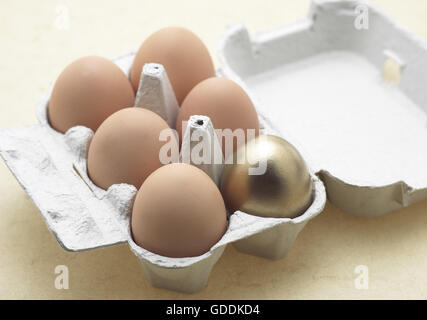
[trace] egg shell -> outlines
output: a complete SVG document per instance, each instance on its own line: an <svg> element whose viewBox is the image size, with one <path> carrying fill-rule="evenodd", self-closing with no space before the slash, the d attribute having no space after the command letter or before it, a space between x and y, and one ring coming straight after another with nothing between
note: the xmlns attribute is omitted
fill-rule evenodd
<svg viewBox="0 0 427 320"><path fill-rule="evenodd" d="M79 125L85 126L95 131L108 116L121 109L133 106L135 97L131 84L125 74L118 66L108 59L96 56L87 56L76 60L66 67L59 76L56 81L49 100L48 115L50 125L59 132L64 133L72 127Z"/></svg>
<svg viewBox="0 0 427 320"><path fill-rule="evenodd" d="M201 40L192 32L184 28L178 27L168 27L159 30L148 37L141 45L136 55L131 68L130 77L135 93L138 88L142 69L145 63L158 63L163 65L167 73L170 80L178 102L180 104L191 89L199 82L207 78L215 76L214 66L208 50Z"/></svg>
<svg viewBox="0 0 427 320"><path fill-rule="evenodd" d="M88 173L93 182L100 187L107 190L112 184L127 183L139 188L145 179L155 170L164 164L160 158L160 150L167 143L159 139L161 131L169 132L171 145L175 145L175 149L178 148L175 136L165 121L159 116L153 112L142 108L126 108L115 113L105 120L94 135L89 148L88 155ZM174 162L178 161L178 153L176 158L171 160Z"/></svg>
<svg viewBox="0 0 427 320"><path fill-rule="evenodd" d="M131 222L133 240L139 245L149 251L168 257L185 257L198 256L208 252L211 247L218 242L225 232L227 225L227 216L224 201L218 188L209 176L201 170L189 164L176 163L163 166L156 170L145 180L137 194L133 208Z"/></svg>
<svg viewBox="0 0 427 320"><path fill-rule="evenodd" d="M185 129L184 122L189 120L192 115L204 115L210 118L215 129L231 129L231 132L241 128L245 133L245 137L244 141L233 140L233 146L232 150L226 148L226 140L224 136L219 137L225 159L232 153L236 151L239 146L249 140L248 130L253 129L256 137L259 133L259 122L257 113L251 100L244 90L236 83L229 79L221 77L212 77L201 82L194 87L187 96L182 104L177 118L176 129L182 141L182 133Z"/></svg>

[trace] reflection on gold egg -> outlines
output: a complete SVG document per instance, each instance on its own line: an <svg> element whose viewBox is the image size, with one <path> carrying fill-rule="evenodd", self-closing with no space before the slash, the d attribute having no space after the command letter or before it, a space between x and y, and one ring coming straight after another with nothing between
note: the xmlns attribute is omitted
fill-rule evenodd
<svg viewBox="0 0 427 320"><path fill-rule="evenodd" d="M221 191L228 209L232 212L239 210L251 214L263 217L288 218L294 218L302 214L310 205L312 201L312 181L304 160L296 149L289 143L283 139L272 135L261 135L237 150L234 154L233 159L229 158L223 172L221 180Z"/></svg>

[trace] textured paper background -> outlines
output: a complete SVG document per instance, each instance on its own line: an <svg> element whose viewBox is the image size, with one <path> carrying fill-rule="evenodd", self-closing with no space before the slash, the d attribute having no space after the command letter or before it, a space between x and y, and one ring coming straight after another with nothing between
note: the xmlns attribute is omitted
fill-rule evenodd
<svg viewBox="0 0 427 320"><path fill-rule="evenodd" d="M179 298L183 299L228 298L242 299L371 298L427 298L427 201L377 219L356 218L345 214L329 204L324 212L304 228L287 257L279 261L271 261L239 253L230 245L214 268L207 287L197 294L187 295L154 288L149 285L136 258L126 245L79 253L69 253L62 250L47 229L37 210L2 161L0 161L0 299L16 298L35 299L55 298L72 299L119 298L138 299ZM287 1L283 0L271 1L98 1L26 1L4 0L0 3L0 128L35 123L35 102L68 63L81 56L92 54L114 57L139 46L142 40L153 31L166 25L182 25L195 31L204 40L216 62L216 41L227 25L237 22L244 22L251 32L277 27L305 16L309 6L309 0ZM376 0L375 2L402 24L427 40L427 2L423 0ZM54 286L55 275L54 270L57 265L67 265L70 271L70 290L57 290ZM369 290L357 290L353 282L357 276L354 270L357 265L366 265L369 269Z"/></svg>

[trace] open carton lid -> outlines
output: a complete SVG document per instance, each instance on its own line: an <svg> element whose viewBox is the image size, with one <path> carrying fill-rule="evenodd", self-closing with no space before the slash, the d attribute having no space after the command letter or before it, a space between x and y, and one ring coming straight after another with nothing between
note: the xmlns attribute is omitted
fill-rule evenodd
<svg viewBox="0 0 427 320"><path fill-rule="evenodd" d="M346 212L360 216L372 217L381 215L427 198L427 91L425 85L427 81L427 46L424 41L396 24L380 10L370 3L359 1L314 0L307 18L286 27L253 35L241 24L230 27L220 41L219 52L223 76L231 78L243 86L255 103L258 111L288 140L297 147L312 168L325 183L329 200Z"/></svg>

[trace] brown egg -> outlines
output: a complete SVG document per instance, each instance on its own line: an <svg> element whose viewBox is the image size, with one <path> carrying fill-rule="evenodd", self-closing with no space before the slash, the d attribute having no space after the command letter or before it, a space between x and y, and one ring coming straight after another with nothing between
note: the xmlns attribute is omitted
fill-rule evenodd
<svg viewBox="0 0 427 320"><path fill-rule="evenodd" d="M56 81L49 101L48 112L48 116L51 126L56 130L64 133L70 128L74 126L80 125L88 127L95 131L106 118L115 112L123 108L133 106L135 96L130 83L127 77L120 68L111 61L102 57L92 56L88 56L76 60L65 68Z"/></svg>
<svg viewBox="0 0 427 320"><path fill-rule="evenodd" d="M136 55L132 66L130 76L133 88L137 91L141 74L142 68L146 63L158 63L163 65L170 80L179 104L180 104L188 93L196 84L205 79L214 76L215 72L212 60L207 49L201 40L193 33L185 28L177 27L166 27L154 33L143 42Z"/></svg>
<svg viewBox="0 0 427 320"><path fill-rule="evenodd" d="M135 243L149 251L166 257L188 257L202 255L221 239L227 228L227 222L226 211L223 199L217 187L210 177L201 170L192 165L181 163L176 163L161 167L148 177L138 192L134 203L131 221L132 235Z"/></svg>
<svg viewBox="0 0 427 320"><path fill-rule="evenodd" d="M156 114L146 109L138 108L126 108L115 113L106 119L95 133L90 145L88 153L88 173L92 181L101 188L108 189L111 185L121 183L127 183L139 188L146 178L155 170L164 164L160 161L159 156L160 150L166 143L170 144L172 148L178 148L176 139L172 131L164 120ZM162 130L170 131L170 138L168 142L160 141L159 136ZM178 157L175 158L171 161L177 161ZM172 152L170 157L174 158Z"/></svg>
<svg viewBox="0 0 427 320"><path fill-rule="evenodd" d="M233 139L233 150L226 150L226 140L225 136L219 137L225 157L236 151L239 146L249 140L248 129L254 129L257 137L259 133L259 123L257 113L251 100L244 90L235 82L226 78L215 77L204 80L192 89L185 99L181 107L177 119L176 126L181 142L182 136L185 131L185 126L183 129L183 121L187 121L193 115L202 115L209 116L215 129L231 129L231 131L238 129L242 129L245 134L243 142Z"/></svg>

